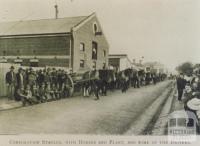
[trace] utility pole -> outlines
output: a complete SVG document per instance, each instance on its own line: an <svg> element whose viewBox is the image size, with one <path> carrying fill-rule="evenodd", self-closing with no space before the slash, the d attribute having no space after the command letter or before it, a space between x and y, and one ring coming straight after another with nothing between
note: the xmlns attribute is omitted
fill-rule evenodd
<svg viewBox="0 0 200 146"><path fill-rule="evenodd" d="M58 19L58 14L59 12L57 2L55 0L55 7L54 5L55 11L55 19Z"/></svg>

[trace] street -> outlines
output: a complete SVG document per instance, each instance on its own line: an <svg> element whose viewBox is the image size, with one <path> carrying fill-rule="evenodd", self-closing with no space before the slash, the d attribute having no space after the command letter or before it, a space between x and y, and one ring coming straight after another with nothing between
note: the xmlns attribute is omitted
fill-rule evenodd
<svg viewBox="0 0 200 146"><path fill-rule="evenodd" d="M126 134L131 135L140 133L133 131L131 127L136 123L140 123L140 126L143 127L150 124L145 121L153 119L145 119L147 116L145 110L148 109L148 114L158 112L158 111L166 99L166 98L173 87L173 81L168 80L163 82L153 85L146 86L138 89L131 88L125 93L121 93L121 91L117 90L113 92L109 92L107 96L101 96L99 101L94 100L94 97L73 97L56 101L30 106L20 108L6 111L0 111L0 134L38 134L42 133L47 134L98 134L103 135L107 134L112 135L119 135ZM163 95L163 99L159 96ZM155 114L151 115L155 117ZM162 95L164 93L166 92L166 94Z"/></svg>

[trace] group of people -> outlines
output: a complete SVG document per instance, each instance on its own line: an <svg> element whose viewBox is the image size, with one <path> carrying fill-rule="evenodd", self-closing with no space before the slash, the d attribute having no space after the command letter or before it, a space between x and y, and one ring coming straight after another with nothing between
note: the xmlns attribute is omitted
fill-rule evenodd
<svg viewBox="0 0 200 146"><path fill-rule="evenodd" d="M195 116L197 120L197 124L196 122L198 132L200 132L200 127L199 123L200 115L200 74L193 74L193 75L189 77L183 74L180 74L177 78L177 84L178 96L178 100L181 102L183 102L185 111L188 113L188 111L193 113ZM191 126L195 123L190 119L188 123L188 126Z"/></svg>
<svg viewBox="0 0 200 146"><path fill-rule="evenodd" d="M144 81L146 86L147 85L152 83L154 84L165 79L161 74L156 75L156 74L143 73L135 72L131 69L127 69L118 73L117 73L112 70L94 70L86 72L82 76L83 80L76 82L76 80L73 80L74 74L68 73L64 70L52 68L47 68L36 70L36 71L32 68L25 68L27 69L19 68L16 74L15 68L11 65L10 71L6 73L7 94L9 99L13 99L17 101L22 101L23 105L29 104L33 104L55 100L68 97L72 95L74 91L81 91L83 94L83 96L89 96L93 94L96 98L96 100L99 100L99 96L106 96L108 89L112 91L115 89L121 89L122 93L125 93L129 87L141 88L140 87ZM75 88L79 88L78 90Z"/></svg>
<svg viewBox="0 0 200 146"><path fill-rule="evenodd" d="M22 101L23 105L32 104L49 101L56 100L70 96L70 92L71 88L70 83L71 83L68 73L63 70L59 69L59 70L47 68L35 71L31 68L23 69L24 68L19 68L17 73L15 73L15 69L14 66L10 66L10 71L6 73L6 77L5 78L7 86L7 94L10 100Z"/></svg>

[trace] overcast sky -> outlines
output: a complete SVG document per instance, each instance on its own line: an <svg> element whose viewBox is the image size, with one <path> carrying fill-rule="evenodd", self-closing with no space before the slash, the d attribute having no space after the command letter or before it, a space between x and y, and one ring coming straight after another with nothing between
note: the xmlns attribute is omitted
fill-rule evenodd
<svg viewBox="0 0 200 146"><path fill-rule="evenodd" d="M108 41L110 45L110 53L124 53L128 54L129 58L138 60L144 55L144 61L159 61L172 68L185 61L200 62L200 0L56 0L59 7L59 17L78 16L90 15L92 12L96 12ZM55 18L55 13L54 8L55 0L0 0L0 21L8 21L32 19Z"/></svg>

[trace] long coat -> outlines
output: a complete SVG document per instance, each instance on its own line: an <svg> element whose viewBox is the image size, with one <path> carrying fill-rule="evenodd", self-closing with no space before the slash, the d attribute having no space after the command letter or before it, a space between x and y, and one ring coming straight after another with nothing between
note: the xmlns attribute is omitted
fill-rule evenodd
<svg viewBox="0 0 200 146"><path fill-rule="evenodd" d="M13 72L10 71L6 73L6 83L9 84L15 84L16 82L16 74Z"/></svg>
<svg viewBox="0 0 200 146"><path fill-rule="evenodd" d="M186 84L186 80L182 78L178 77L180 78L177 78L177 89L179 90L183 90L184 89Z"/></svg>

